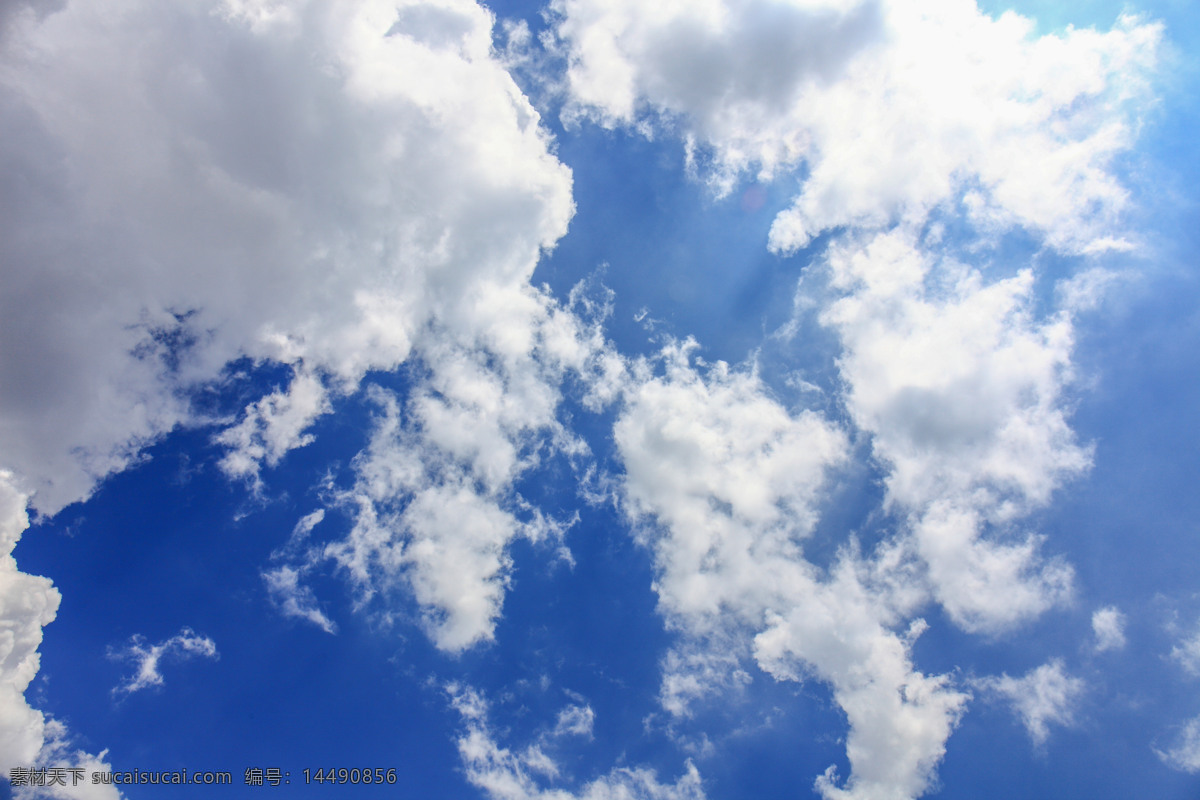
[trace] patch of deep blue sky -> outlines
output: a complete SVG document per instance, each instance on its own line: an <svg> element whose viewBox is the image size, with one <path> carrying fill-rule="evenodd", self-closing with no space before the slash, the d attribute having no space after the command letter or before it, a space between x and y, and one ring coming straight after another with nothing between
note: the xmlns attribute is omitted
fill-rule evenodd
<svg viewBox="0 0 1200 800"><path fill-rule="evenodd" d="M117 767L213 769L278 766L297 772L307 766L395 767L402 781L390 791L354 789L365 796L476 798L461 774L453 739L460 726L437 684L455 678L479 687L495 701L496 727L514 748L529 743L576 691L597 710L595 740L564 743L560 755L570 782L587 780L617 764L656 766L665 780L678 775L686 749L673 744L657 718L658 660L670 640L654 610L649 559L611 508L581 504L572 465L554 458L517 488L558 517L578 508L581 520L566 535L577 564L570 568L548 547L519 542L512 549L515 571L495 643L453 659L436 652L415 624L411 600L393 595L400 618L388 628L377 615L355 611L344 580L328 571L313 575L311 586L340 631L335 637L271 610L259 574L300 517L325 504L319 488L330 470L341 487L351 483L350 461L366 442L374 406L361 395L338 401L336 413L317 422L315 442L266 472L263 500L219 475L209 429L177 431L149 450L148 461L107 481L93 499L34 527L16 550L22 569L54 578L64 601L42 647L42 670L28 694L32 703L68 723L85 749L105 749ZM1081 796L1189 797L1199 788L1196 778L1166 769L1149 746L1169 747L1173 728L1200 711L1194 684L1164 657L1172 644L1163 624L1174 613L1192 621L1200 540L1195 536L1200 356L1195 265L1198 167L1193 137L1197 17L1183 3L1162 3L1147 12L1165 21L1181 62L1147 124L1129 171L1152 255L1134 263L1139 279L1121 286L1101 308L1080 318L1076 359L1084 384L1076 393L1073 427L1097 448L1093 472L1067 486L1049 510L1028 521L1077 569L1080 601L1070 609L1051 612L1017 636L997 640L961 635L935 609L913 655L927 671L1018 675L1056 656L1091 685L1076 729L1054 728L1046 751L1038 755L1008 709L977 699L950 740L940 777L944 797ZM796 184L786 176L765 188L744 184L719 201L683 173L681 144L585 124L565 131L547 108L559 157L574 170L577 214L568 233L534 275L562 298L577 281L597 276L616 293L608 332L624 354L653 353L667 336L698 338L703 358L741 363L757 350L767 382L788 405L811 402L834 414L833 339L809 318L789 344L769 338L791 316L794 288L823 242L789 259L766 252L766 231ZM698 762L711 798L804 796L814 776L835 762L846 775L842 716L819 684L777 684L759 675L745 692L700 705L682 734L718 745ZM104 655L137 633L160 642L187 626L215 639L221 659L163 664L166 686L115 701L110 693L129 669ZM813 546L822 561L848 529L869 540L894 523L871 512L878 500L877 472L861 468L838 485ZM1108 26L1123 7L1110 3L1018 6L1052 31L1067 24ZM1129 614L1129 647L1121 653L1093 654L1087 649L1091 611L1113 603ZM215 410L229 410L285 381L277 369L247 369L207 395ZM610 441L612 414L593 415L568 398L564 409L605 466L616 469ZM1051 257L1015 236L992 256L992 268ZM497 14L542 27L536 4L495 4ZM332 510L313 536L339 538L350 522ZM193 797L193 793L160 788L128 790L129 797ZM816 398L787 385L796 372L827 391ZM328 796L328 787L303 789L294 782L288 796ZM407 385L402 375L371 377L400 391Z"/></svg>

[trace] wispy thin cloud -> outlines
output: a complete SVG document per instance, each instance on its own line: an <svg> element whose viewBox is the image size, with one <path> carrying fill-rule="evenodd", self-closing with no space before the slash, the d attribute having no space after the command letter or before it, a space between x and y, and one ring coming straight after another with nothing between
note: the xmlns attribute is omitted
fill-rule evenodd
<svg viewBox="0 0 1200 800"><path fill-rule="evenodd" d="M113 695L119 698L150 688L163 686L165 681L161 669L165 663L179 663L196 658L217 659L219 655L214 641L210 638L197 634L191 628L185 627L176 635L155 644L148 644L144 635L134 634L127 645L109 648L108 657L114 661L127 662L134 670L123 682L112 690Z"/></svg>

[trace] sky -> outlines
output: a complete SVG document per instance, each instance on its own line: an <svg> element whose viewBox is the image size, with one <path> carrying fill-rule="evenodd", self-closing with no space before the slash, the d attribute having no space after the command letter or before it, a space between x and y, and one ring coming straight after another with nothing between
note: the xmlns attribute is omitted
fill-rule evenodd
<svg viewBox="0 0 1200 800"><path fill-rule="evenodd" d="M1200 146L1200 14L1181 0L1009 4L966 0L565 0L476 3L469 0L0 0L0 798L177 798L276 795L521 800L702 800L1200 796L1200 424ZM228 772L228 785L180 785Z"/></svg>

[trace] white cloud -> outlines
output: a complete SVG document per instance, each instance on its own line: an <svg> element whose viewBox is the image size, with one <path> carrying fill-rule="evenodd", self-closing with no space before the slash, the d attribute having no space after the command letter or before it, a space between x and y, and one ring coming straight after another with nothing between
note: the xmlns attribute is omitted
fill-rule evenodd
<svg viewBox="0 0 1200 800"><path fill-rule="evenodd" d="M705 796L698 771L691 762L687 762L686 770L674 784L661 784L654 771L643 768L617 768L583 786L576 792L563 789L545 788L535 775L542 775L551 779L558 778L559 769L539 745L515 752L498 744L488 721L488 704L480 694L471 688L453 685L447 688L453 705L462 717L466 730L457 741L459 752L468 780L494 800L704 800Z"/></svg>
<svg viewBox="0 0 1200 800"><path fill-rule="evenodd" d="M48 723L42 713L28 705L24 693L38 672L40 661L38 650L43 637L43 628L55 619L61 597L49 579L20 572L12 551L29 522L26 510L27 497L12 486L10 473L0 470L0 765L30 765L43 746Z"/></svg>
<svg viewBox="0 0 1200 800"><path fill-rule="evenodd" d="M1019 225L1042 232L1052 245L1083 252L1129 246L1109 230L1127 195L1108 168L1114 156L1129 147L1144 104L1146 77L1154 64L1162 27L1123 16L1111 31L1071 29L1060 35L1034 36L1032 21L1010 12L994 19L980 12L972 0L823 2L819 0L771 0L644 3L591 0L556 0L557 32L569 56L570 114L654 131L658 116L680 131L694 157L711 150L710 182L727 191L741 172L756 169L761 180L804 163L807 168L799 196L774 220L771 248L785 253L805 246L820 232L844 226L883 227L899 221L920 222L933 208L958 206L983 228Z"/></svg>
<svg viewBox="0 0 1200 800"><path fill-rule="evenodd" d="M815 784L823 797L862 800L885 797L919 797L933 784L935 768L944 754L946 742L966 706L969 696L955 688L947 675L928 676L915 669L910 654L911 643L925 626L924 620L915 620L903 636L893 630L896 611L886 606L861 565L845 555L824 583L795 581L786 595L790 608L768 615L768 628L755 636L755 656L762 667L777 678L800 680L811 671L831 686L836 701L846 714L850 728L845 745L852 772L844 788L837 785L836 771L831 767Z"/></svg>
<svg viewBox="0 0 1200 800"><path fill-rule="evenodd" d="M399 580L407 586L422 608L425 625L438 647L455 652L492 639L509 579L508 543L520 536L534 541L559 540L573 521L549 519L514 490L517 479L543 459L559 454L571 457L585 454L586 446L566 431L556 417L563 382L568 370L601 391L588 390L599 403L618 371L611 367L614 356L597 332L541 294L514 292L510 309L480 309L480 315L497 316L497 336L468 348L450 338L421 345L421 358L427 373L409 393L406 404L385 390L371 390L382 411L368 447L355 459L356 485L340 495L342 504L354 515L355 525L346 538L326 546L324 557L335 560L358 588L363 601Z"/></svg>
<svg viewBox="0 0 1200 800"><path fill-rule="evenodd" d="M70 771L64 777L64 784L41 787L14 787L13 796L19 800L31 800L48 798L64 798L68 800L118 800L124 796L116 786L91 783L91 775L95 772L112 773L113 767L107 760L107 751L94 755L73 747L67 727L57 720L47 720L45 728L45 742L34 763L38 769L58 767L82 770L81 779L76 783Z"/></svg>
<svg viewBox="0 0 1200 800"><path fill-rule="evenodd" d="M522 498L515 488L519 478L546 459L558 456L573 460L587 456L587 446L556 419L565 380L576 379L584 404L596 410L612 400L626 379L624 361L603 337L601 324L608 311L607 302L598 302L583 285L573 290L566 306L524 284L484 284L469 304L469 313L456 328L453 320L435 326L413 346L412 383L405 399L372 385L368 392L381 409L368 447L355 458L355 486L337 493L339 503L355 521L348 535L306 558L332 559L349 577L363 604L400 582L419 603L425 628L439 648L455 653L493 638L512 568L507 546L519 536L535 542L560 541L574 519L554 520Z"/></svg>
<svg viewBox="0 0 1200 800"><path fill-rule="evenodd" d="M749 654L746 642L733 635L707 637L675 644L666 654L661 662L662 674L659 701L664 710L676 718L690 717L694 704L707 697L742 687L751 681L750 675L743 667L743 662Z"/></svg>
<svg viewBox="0 0 1200 800"><path fill-rule="evenodd" d="M302 583L302 579L318 565L321 559L320 547L307 544L314 528L325 519L325 509L317 509L301 518L295 526L287 542L272 554L271 561L279 565L261 572L271 601L284 616L305 620L315 625L327 633L334 634L338 627L324 612L311 588Z"/></svg>
<svg viewBox="0 0 1200 800"><path fill-rule="evenodd" d="M562 709L557 716L555 726L550 735L554 737L576 736L592 738L595 715L590 705L571 705Z"/></svg>
<svg viewBox="0 0 1200 800"><path fill-rule="evenodd" d="M924 792L967 699L945 676L927 676L914 669L908 649L924 624L915 620L904 635L895 630L926 595L918 578L909 574L909 564L885 546L867 560L853 547L845 548L827 574L804 559L804 543L814 527L827 474L847 457L846 435L811 411L791 413L770 396L758 378L717 363L703 374L689 363L690 345L671 345L663 352L663 376L653 377L650 363L640 364L613 433L626 468L624 495L627 512L654 554L660 610L682 640L664 659L662 706L674 714L687 714L690 702L744 681L743 660L752 658L760 668L779 680L819 679L830 685L850 724L846 747L852 773L841 787L832 770L817 780L817 789L828 798L914 797Z"/></svg>
<svg viewBox="0 0 1200 800"><path fill-rule="evenodd" d="M285 552L297 549L302 545L312 532L325 518L325 509L321 508L309 513L300 519L294 527L288 542L285 546Z"/></svg>
<svg viewBox="0 0 1200 800"><path fill-rule="evenodd" d="M801 543L815 524L821 493L829 469L846 458L847 444L843 432L808 410L793 415L772 398L756 376L732 370L720 361L703 376L689 362L695 343L671 344L662 352L665 375L653 378L650 364L641 364L641 381L627 392L626 403L614 428L614 437L625 466L625 496L631 521L650 516L666 529L688 533L655 540L656 559L661 573L655 583L667 619L686 619L688 627L700 633L719 629L727 613L757 625L777 577L770 572L800 558Z"/></svg>
<svg viewBox="0 0 1200 800"><path fill-rule="evenodd" d="M937 259L923 252L903 230L869 239L864 247L853 243L833 249L829 260L835 287L848 293L823 313L822 320L841 334L845 349L839 368L849 384L848 401L860 426L877 434L877 453L897 466L888 480L889 501L917 507L946 496L974 494L982 487L988 495L981 499L1000 516L1045 503L1063 478L1089 466L1089 453L1075 444L1060 397L1071 375L1070 352L1074 337L1069 317L1057 314L1039 322L1031 312L1033 275L1027 271L988 284L979 273L949 259Z"/></svg>
<svg viewBox="0 0 1200 800"><path fill-rule="evenodd" d="M1109 606L1095 611L1092 617L1092 626L1096 641L1094 647L1097 652L1123 649L1126 644L1125 630L1126 616L1115 607Z"/></svg>
<svg viewBox="0 0 1200 800"><path fill-rule="evenodd" d="M1173 768L1193 774L1200 773L1200 716L1188 721L1183 727L1173 747L1166 751L1156 751L1162 760Z"/></svg>
<svg viewBox="0 0 1200 800"><path fill-rule="evenodd" d="M216 438L216 442L231 448L220 462L220 467L228 476L258 480L261 463L274 467L288 451L311 443L315 437L304 432L315 419L331 410L326 389L317 375L299 372L294 377L286 392L276 391L251 404L240 423L224 430Z"/></svg>
<svg viewBox="0 0 1200 800"><path fill-rule="evenodd" d="M130 662L135 670L124 682L113 690L114 696L128 695L148 688L161 686L165 683L160 668L165 661L180 662L200 657L216 660L219 656L213 639L197 634L185 626L178 634L156 644L148 645L144 636L136 633L124 647L110 648L108 655L113 660Z"/></svg>
<svg viewBox="0 0 1200 800"><path fill-rule="evenodd" d="M0 298L0 335L14 343L0 365L0 453L44 514L89 494L95 481L129 463L145 443L180 423L195 421L185 391L220 377L223 365L240 356L294 365L292 387L250 404L245 417L222 437L231 450L225 469L247 477L306 440L306 426L369 370L393 368L430 337L513 347L513 324L538 297L527 285L540 251L562 236L573 211L569 171L550 154L536 114L491 51L492 15L471 1L397 4L383 0L331 3L202 2L168 7L136 0L71 5L51 15L13 17L0 54L0 100L4 105L0 154L10 166L0 189L6 209L0 247L6 290Z"/></svg>
<svg viewBox="0 0 1200 800"><path fill-rule="evenodd" d="M295 568L285 565L262 573L271 599L283 615L308 621L330 634L336 633L337 626L322 610L311 588L300 583L301 572Z"/></svg>
<svg viewBox="0 0 1200 800"><path fill-rule="evenodd" d="M788 3L667 2L651 8L632 2L597 3L590 0L564 0L551 5L562 17L556 33L570 46L569 83L574 100L582 106L574 112L591 114L607 125L635 123L640 107L648 104L669 112L692 115L699 131L712 137L743 138L734 132L744 130L734 120L734 109L748 116L742 124L769 121L764 107L790 105L806 81L835 76L860 48L883 35L877 4ZM760 159L767 168L789 156L782 142L771 147L760 143L743 157Z"/></svg>
<svg viewBox="0 0 1200 800"><path fill-rule="evenodd" d="M69 733L65 725L29 705L24 695L40 667L39 647L43 637L43 628L55 619L61 596L49 579L20 572L12 551L29 523L26 507L29 498L14 487L10 473L0 469L0 762L5 768L62 766L84 768L89 776L92 770L111 771L104 761L106 753L95 756L71 747ZM122 795L112 786L68 785L39 789L37 795L92 800L115 800ZM14 787L14 796L23 800L34 795L30 787Z"/></svg>
<svg viewBox="0 0 1200 800"><path fill-rule="evenodd" d="M438 647L456 652L491 638L507 586L510 563L506 550L508 542L522 533L537 534L505 508L510 480L517 468L517 448L487 413L475 410L471 417L482 427L491 424L493 437L473 452L480 478L491 477L493 493L479 487L468 468L462 468L419 431L401 424L400 404L395 397L380 390L373 393L384 409L368 448L356 458L357 483L342 500L354 515L354 526L345 539L328 544L323 554L341 567L359 590L363 603L398 580L404 580L423 609L427 629ZM463 436L450 442L474 449L478 444ZM459 432L450 422L444 429L448 439ZM441 402L427 395L418 401Z"/></svg>
<svg viewBox="0 0 1200 800"><path fill-rule="evenodd" d="M1179 643L1173 647L1170 656L1186 671L1193 676L1200 676L1200 625L1190 636L1181 637Z"/></svg>
<svg viewBox="0 0 1200 800"><path fill-rule="evenodd" d="M1013 678L1005 674L999 677L989 677L975 682L980 689L994 693L1008 702L1021 719L1035 745L1040 747L1048 740L1050 724L1069 726L1075 724L1074 712L1086 688L1085 682L1066 673L1062 660L1055 659L1018 678Z"/></svg>
<svg viewBox="0 0 1200 800"><path fill-rule="evenodd" d="M858 241L852 238L837 244L828 255L834 288L846 294L823 311L821 321L838 332L844 349L838 363L846 389L846 404L856 426L872 435L873 454L886 468L887 505L901 513L912 533L912 547L927 566L936 597L964 630L994 632L1007 630L1070 597L1073 571L1064 563L1039 559L1040 537L1019 531L1020 517L1046 504L1060 484L1090 467L1091 451L1078 445L1068 423L1064 391L1071 378L1072 323L1066 312L1039 319L1033 313L1033 275L1028 271L987 283L979 273L947 258L935 258L922 250L907 231L899 230Z"/></svg>

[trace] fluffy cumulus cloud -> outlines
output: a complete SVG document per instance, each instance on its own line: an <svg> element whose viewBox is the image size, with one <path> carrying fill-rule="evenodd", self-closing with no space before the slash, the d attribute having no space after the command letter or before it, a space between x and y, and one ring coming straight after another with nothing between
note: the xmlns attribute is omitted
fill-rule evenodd
<svg viewBox="0 0 1200 800"><path fill-rule="evenodd" d="M833 287L847 293L822 312L821 320L839 333L844 348L838 367L845 383L847 408L857 427L872 434L873 453L886 468L887 503L908 521L915 550L926 565L938 599L958 624L968 630L995 632L1007 629L1070 597L1072 574L1067 564L1039 559L1039 538L1020 529L1021 515L1048 502L1062 482L1090 466L1090 450L1079 445L1068 423L1064 392L1071 375L1072 323L1066 311L1043 319L1033 313L1033 275L1029 270L992 282L951 258L930 254L907 232L900 230L834 246L829 258Z"/></svg>
<svg viewBox="0 0 1200 800"><path fill-rule="evenodd" d="M62 766L104 771L112 769L105 762L105 752L97 756L72 748L70 733L62 722L50 718L28 704L24 692L38 672L40 659L38 650L43 637L43 628L54 620L61 598L49 579L20 572L11 552L29 523L26 509L28 498L14 487L9 473L0 470L0 762L5 768ZM38 791L52 796L99 800L116 800L120 795L113 786L96 787L81 784L54 787ZM33 790L28 787L18 787L13 790L18 798L32 796Z"/></svg>
<svg viewBox="0 0 1200 800"><path fill-rule="evenodd" d="M790 414L753 374L735 371L720 362L703 373L691 364L692 343L670 345L663 353L664 375L653 376L649 362L640 364L641 382L629 392L613 434L625 466L625 496L632 519L651 516L663 527L688 534L659 541L657 586L665 613L701 631L716 631L731 614L746 622L758 622L765 599L755 593L772 591L773 573L798 559L802 541L812 530L829 468L846 459L847 443L843 432L810 410Z"/></svg>
<svg viewBox="0 0 1200 800"><path fill-rule="evenodd" d="M179 633L156 644L148 644L144 636L136 633L125 646L110 649L108 653L110 659L129 663L134 671L113 692L114 696L125 696L148 688L164 686L164 681L161 668L165 662L180 662L197 658L217 659L219 655L214 640L198 634L185 626Z"/></svg>
<svg viewBox="0 0 1200 800"><path fill-rule="evenodd" d="M1008 703L1020 718L1034 744L1039 747L1045 744L1049 736L1051 724L1069 726L1074 724L1076 708L1086 689L1084 681L1069 674L1061 660L1055 659L1036 668L1020 678L1013 678L1006 674L975 681L979 688L996 696Z"/></svg>
<svg viewBox="0 0 1200 800"><path fill-rule="evenodd" d="M295 367L292 385L255 403L220 440L231 449L226 470L248 476L306 440L306 424L329 407L326 394L350 390L368 369L388 369L405 360L435 320L465 342L516 336L505 326L536 294L526 285L541 248L560 238L573 211L569 171L549 154L536 114L491 52L491 14L472 2L400 3L367 0L351 3L198 2L166 6L136 0L70 5L54 14L11 14L0 58L5 208L0 255L6 286L0 311L5 341L18 342L0 361L0 453L38 509L48 513L88 494L96 480L128 463L145 442L193 416L186 390L219 377L231 358L272 359Z"/></svg>
<svg viewBox="0 0 1200 800"><path fill-rule="evenodd" d="M913 667L910 643L925 628L922 619L905 620L925 596L893 549L882 547L868 558L848 546L829 570L820 570L804 557L804 542L812 533L829 473L847 456L846 434L811 411L788 412L755 376L717 364L702 372L690 363L688 346L672 345L663 354L663 375L653 375L647 362L639 365L614 433L626 470L623 498L629 516L654 554L659 607L682 641L664 660L663 705L669 712L687 714L689 702L736 683L747 659L778 680L798 680L814 677L829 684L850 725L846 751L853 771L843 784L832 769L816 781L819 792L829 798L914 797L924 792L968 697L943 676L927 676Z"/></svg>
<svg viewBox="0 0 1200 800"><path fill-rule="evenodd" d="M740 173L752 168L764 179L804 163L808 168L798 197L773 223L770 246L785 253L805 246L822 231L844 226L873 227L920 219L935 207L953 207L990 228L1020 225L1042 232L1052 244L1080 252L1125 246L1108 227L1125 201L1125 192L1108 167L1136 131L1147 71L1152 68L1162 28L1126 16L1109 32L1071 29L1060 35L1034 36L1032 21L1010 12L996 19L981 12L972 0L823 2L819 0L716 0L648 4L594 0L556 0L559 36L567 53L571 115L653 130L657 118L679 128L692 148L711 154L710 178L719 189L728 189Z"/></svg>
<svg viewBox="0 0 1200 800"><path fill-rule="evenodd" d="M0 634L0 764L30 764L42 746L46 721L42 713L27 704L23 694L38 672L40 661L38 652L45 626L55 619L61 596L49 579L20 572L11 552L29 523L26 507L27 497L12 487L10 474L0 471L0 618L3 622Z"/></svg>
<svg viewBox="0 0 1200 800"><path fill-rule="evenodd" d="M832 686L835 700L845 713L850 727L845 746L852 773L842 787L832 766L815 784L822 797L849 800L919 797L931 786L934 770L944 754L946 743L970 696L954 687L948 675L925 675L914 667L909 650L913 639L924 629L924 620L917 619L904 631L896 632L896 610L886 604L886 594L873 585L863 566L844 557L825 581L794 582L784 596L787 610L768 612L768 627L754 638L755 655L762 667L777 678L799 680L812 672Z"/></svg>
<svg viewBox="0 0 1200 800"><path fill-rule="evenodd" d="M618 768L589 782L576 791L558 788L548 788L544 785L559 776L559 768L543 748L548 743L543 736L539 744L515 751L499 744L488 720L489 707L485 698L471 687L452 685L448 690L453 705L462 718L465 728L457 743L460 755L468 780L493 800L704 800L705 796L698 771L689 761L684 772L674 784L660 783L654 771L644 768ZM567 730L560 730L564 714L560 714L554 736L580 732L569 726ZM563 712L568 715L578 715L571 707Z"/></svg>
<svg viewBox="0 0 1200 800"><path fill-rule="evenodd" d="M497 322L497 340L471 349L451 340L422 349L424 373L405 399L376 386L370 392L380 410L369 446L355 458L355 486L338 493L338 502L351 513L355 523L346 537L308 555L306 563L332 559L357 589L362 604L401 581L420 604L423 622L438 647L454 653L492 638L509 579L508 544L521 537L537 542L557 542L573 521L550 518L523 498L517 489L518 478L546 458L582 456L588 449L555 418L566 373L603 384L609 351L596 328L541 296L520 295L529 301L506 311L480 308L480 314L513 314L508 320Z"/></svg>

